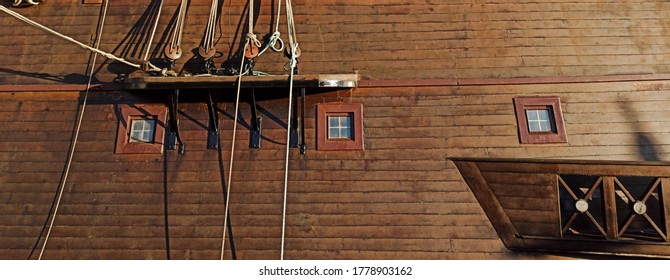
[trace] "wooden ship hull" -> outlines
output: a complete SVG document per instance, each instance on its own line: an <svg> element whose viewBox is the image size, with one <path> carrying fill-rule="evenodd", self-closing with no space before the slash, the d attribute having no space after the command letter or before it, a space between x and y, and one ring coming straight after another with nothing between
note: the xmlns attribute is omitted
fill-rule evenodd
<svg viewBox="0 0 670 280"><path fill-rule="evenodd" d="M143 59L160 68L174 70L176 77L147 73L86 49L0 12L0 202L0 259L542 259L628 257L669 258L670 205L663 204L670 194L668 104L670 74L666 1L534 1L476 1L354 0L296 1L292 5L300 55L292 80L288 55L269 51L254 60L253 71L271 76L223 75L239 67L248 31L248 0L217 1L216 55L207 63L198 52L211 14L212 1L191 0L184 20L181 58L172 65L164 60L180 11L179 1L82 1L50 0L37 4L1 5L87 45L147 67ZM278 1L255 1L254 29L263 45L274 29ZM157 137L147 143L131 142L133 120L155 120ZM525 112L545 108L554 121L547 132L535 133ZM350 138L331 140L329 117L352 117ZM283 5L278 28L284 37L289 32ZM542 105L548 99L561 102Z"/></svg>

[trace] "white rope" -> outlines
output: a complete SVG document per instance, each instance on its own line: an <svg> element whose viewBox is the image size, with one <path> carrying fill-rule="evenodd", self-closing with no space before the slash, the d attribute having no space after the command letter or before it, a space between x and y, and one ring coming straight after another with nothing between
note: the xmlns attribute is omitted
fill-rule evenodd
<svg viewBox="0 0 670 280"><path fill-rule="evenodd" d="M181 0L180 6L173 33L170 39L169 49L170 53L174 51L176 55L177 54L175 59L178 59L181 55L181 46L183 31L188 3L188 0Z"/></svg>
<svg viewBox="0 0 670 280"><path fill-rule="evenodd" d="M53 214L39 255L37 260L41 260L48 242L61 201L69 173L76 147L85 110L87 104L87 100L90 89L91 86L97 58L97 54L94 54L90 68L89 77L80 113L78 117L77 124L72 142L72 146L69 153L63 178L61 183L59 186L59 191ZM96 48L99 46L106 18L107 10L109 1L107 0L105 3L101 16L99 29L97 32L97 36L95 44Z"/></svg>
<svg viewBox="0 0 670 280"><path fill-rule="evenodd" d="M292 102L294 78L294 71L297 64L297 59L296 55L298 43L295 39L295 32L293 18L292 9L290 0L286 0L287 18L290 46L292 50L291 55L289 78L289 103L288 108L286 146L284 182L283 204L282 217L282 231L281 240L280 259L284 260L286 217L287 200L288 186L289 159L290 149L289 143L290 141L292 107Z"/></svg>
<svg viewBox="0 0 670 280"><path fill-rule="evenodd" d="M275 25L275 30L269 39L265 47L259 52L257 56L261 56L264 53L269 49L271 49L275 52L280 52L284 50L284 43L280 36L279 28L281 11L281 0L278 0L277 13Z"/></svg>
<svg viewBox="0 0 670 280"><path fill-rule="evenodd" d="M185 22L186 13L188 4L188 0L182 0L181 3L180 7L177 27L174 32L177 32L178 36L176 36L177 40L176 41L176 46L180 47L182 42L183 33L183 29Z"/></svg>
<svg viewBox="0 0 670 280"><path fill-rule="evenodd" d="M224 260L225 244L229 209L230 191L231 191L232 175L234 159L234 155L236 136L236 132L238 120L238 116L239 104L241 88L241 82L243 74L243 69L245 60L244 56L242 56L238 78L237 89L234 118L232 140L230 156L226 198L224 216L224 222L222 242L221 251L221 260ZM244 50L249 44L250 42L248 38L245 42Z"/></svg>
<svg viewBox="0 0 670 280"><path fill-rule="evenodd" d="M205 33L205 38L204 38L202 47L207 51L214 49L214 38L216 30L217 7L218 2L217 0L213 0L207 25Z"/></svg>
<svg viewBox="0 0 670 280"><path fill-rule="evenodd" d="M249 7L248 12L249 10L248 23L248 30L247 37L250 41L250 43L255 45L255 46L259 48L263 45L262 44L254 33L254 4L254 0L250 0L249 3Z"/></svg>
<svg viewBox="0 0 670 280"><path fill-rule="evenodd" d="M299 45L297 41L297 37L293 15L291 0L286 0L286 5L287 27L289 35L289 45L291 49L291 57L288 63L288 68L293 69L297 66L297 58L299 57L297 53L298 51ZM286 71L286 65L285 68Z"/></svg>
<svg viewBox="0 0 670 280"><path fill-rule="evenodd" d="M25 0L25 3L29 4L34 6L39 4L42 2L38 2L35 0ZM16 7L20 6L20 5L24 4L23 0L14 0L12 5ZM39 0L41 1L43 0Z"/></svg>
<svg viewBox="0 0 670 280"><path fill-rule="evenodd" d="M144 61L145 65L133 63L126 60L118 57L110 53L105 52L96 48L91 47L76 40L51 29L45 26L27 18L1 5L0 6L0 10L32 26L52 34L60 38L75 44L94 53L99 54L109 59L114 60L135 68L142 69L146 68L145 72L146 71L151 72L156 72L160 73L164 76L177 76L174 72L159 68L149 62Z"/></svg>
<svg viewBox="0 0 670 280"><path fill-rule="evenodd" d="M149 39L145 53L144 58L145 62L148 58L150 50L157 28L162 10L163 4L163 0L160 0L160 1L157 13L152 31L151 35Z"/></svg>
<svg viewBox="0 0 670 280"><path fill-rule="evenodd" d="M294 77L293 73L294 67L291 67L289 77L290 81L289 86L289 104L288 108L287 129L287 137L285 161L284 184L283 202L282 219L281 253L281 260L285 259L284 258L285 230L286 226L286 212L287 202L288 182L289 160L290 147L289 142L290 142L291 120L292 106L293 84Z"/></svg>

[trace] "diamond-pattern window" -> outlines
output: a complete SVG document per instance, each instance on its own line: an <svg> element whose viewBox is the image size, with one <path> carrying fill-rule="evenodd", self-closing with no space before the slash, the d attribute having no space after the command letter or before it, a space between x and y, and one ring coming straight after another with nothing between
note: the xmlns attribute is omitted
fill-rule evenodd
<svg viewBox="0 0 670 280"><path fill-rule="evenodd" d="M575 175L558 175L558 185L561 231L560 236L565 237L581 237L614 240L669 241L663 202L663 188L665 179L657 177L631 176L597 176Z"/></svg>

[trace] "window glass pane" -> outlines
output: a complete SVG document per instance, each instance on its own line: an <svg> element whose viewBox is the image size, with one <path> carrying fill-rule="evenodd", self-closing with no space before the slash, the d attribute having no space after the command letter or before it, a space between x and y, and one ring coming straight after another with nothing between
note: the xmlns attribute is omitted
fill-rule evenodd
<svg viewBox="0 0 670 280"><path fill-rule="evenodd" d="M351 124L352 120L352 115L346 116L338 116L328 117L328 139L343 139L352 138L352 134L351 130L352 130Z"/></svg>
<svg viewBox="0 0 670 280"><path fill-rule="evenodd" d="M539 130L545 132L551 131L551 127L549 122L548 120L544 120L540 122L539 121L540 126Z"/></svg>
<svg viewBox="0 0 670 280"><path fill-rule="evenodd" d="M339 126L339 121L338 117L328 117L329 121L329 127L335 127Z"/></svg>
<svg viewBox="0 0 670 280"><path fill-rule="evenodd" d="M130 142L137 142L141 140L141 132L137 131L136 131L132 133L131 136Z"/></svg>
<svg viewBox="0 0 670 280"><path fill-rule="evenodd" d="M151 126L153 125L153 120L146 120L142 122L143 124L143 130L151 130Z"/></svg>
<svg viewBox="0 0 670 280"><path fill-rule="evenodd" d="M537 110L526 110L526 115L528 120L536 120L537 118Z"/></svg>
<svg viewBox="0 0 670 280"><path fill-rule="evenodd" d="M149 120L135 119L137 120L132 120L131 127L130 137L129 142L143 142L150 143L154 141L155 120Z"/></svg>
<svg viewBox="0 0 670 280"><path fill-rule="evenodd" d="M541 109L539 110L526 110L527 119L529 132L548 132L552 131L552 126L551 122L549 109Z"/></svg>
<svg viewBox="0 0 670 280"><path fill-rule="evenodd" d="M327 138L340 138L339 129L340 128L335 127L331 127L329 130L329 137Z"/></svg>
<svg viewBox="0 0 670 280"><path fill-rule="evenodd" d="M135 131L142 130L143 124L142 122L139 122L135 120L133 120L132 125L132 130Z"/></svg>
<svg viewBox="0 0 670 280"><path fill-rule="evenodd" d="M535 121L530 121L529 119L528 127L530 132L536 132L541 131L540 128L539 123Z"/></svg>
<svg viewBox="0 0 670 280"><path fill-rule="evenodd" d="M351 138L350 135L350 128L346 127L344 127L340 129L340 137L343 138Z"/></svg>
<svg viewBox="0 0 670 280"><path fill-rule="evenodd" d="M541 120L548 122L549 120L549 110L545 109L546 110L534 110L536 111L538 115L538 119Z"/></svg>

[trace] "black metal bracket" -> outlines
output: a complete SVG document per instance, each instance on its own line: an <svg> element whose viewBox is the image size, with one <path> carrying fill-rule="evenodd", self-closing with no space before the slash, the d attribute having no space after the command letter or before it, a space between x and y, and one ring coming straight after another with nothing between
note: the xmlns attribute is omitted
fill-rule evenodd
<svg viewBox="0 0 670 280"><path fill-rule="evenodd" d="M301 88L300 92L301 100L301 118L300 116L301 135L300 154L304 155L305 153L306 155L306 147L305 132L304 134L305 128L305 106L306 108L305 102L305 98L306 92L305 88Z"/></svg>
<svg viewBox="0 0 670 280"><path fill-rule="evenodd" d="M252 113L251 120L251 127L249 143L249 148L254 149L261 149L262 131L262 117L259 116L257 112L257 108L256 104L255 93L252 88L252 94L251 115Z"/></svg>
<svg viewBox="0 0 670 280"><path fill-rule="evenodd" d="M207 148L217 150L219 147L219 120L218 113L214 104L212 100L211 92L208 92L208 102L209 120L208 135L207 144Z"/></svg>
<svg viewBox="0 0 670 280"><path fill-rule="evenodd" d="M292 113L291 120L291 128L289 140L289 146L292 148L299 148L301 154L305 154L306 150L304 130L304 119L305 99L304 97L305 93L305 89L301 87L300 92L300 96L295 96L295 101L290 101L295 103L294 109ZM302 106L298 107L299 103Z"/></svg>
<svg viewBox="0 0 670 280"><path fill-rule="evenodd" d="M178 142L179 148L179 153L184 154L185 150L185 146L182 141L179 134L178 104L179 94L179 89L175 89L173 93L169 95L169 100L168 104L169 108L169 132L167 137L166 146L166 150L175 150Z"/></svg>
<svg viewBox="0 0 670 280"><path fill-rule="evenodd" d="M298 148L299 146L299 140L300 130L298 126L300 122L300 120L298 117L297 109L293 109L295 110L292 110L291 115L289 119L290 124L289 143L289 147L292 148ZM293 98L295 99L290 100L291 103L293 108L297 108L298 99L297 96Z"/></svg>
<svg viewBox="0 0 670 280"><path fill-rule="evenodd" d="M291 123L291 128L289 138L289 144L290 148L299 148L300 146L299 139L300 131L298 127L297 128L297 123L300 121L297 119L292 117L290 121Z"/></svg>

